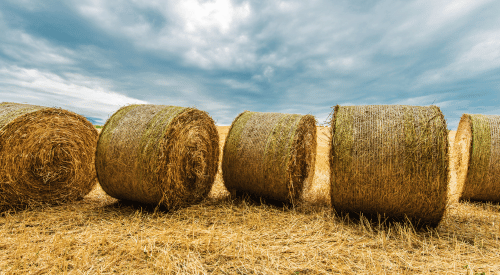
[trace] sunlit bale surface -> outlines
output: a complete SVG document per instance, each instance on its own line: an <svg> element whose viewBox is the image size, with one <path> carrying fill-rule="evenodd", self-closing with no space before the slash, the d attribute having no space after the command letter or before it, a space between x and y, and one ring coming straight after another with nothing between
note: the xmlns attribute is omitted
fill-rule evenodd
<svg viewBox="0 0 500 275"><path fill-rule="evenodd" d="M244 111L233 122L225 142L222 165L224 184L230 192L237 191L251 194L256 196L290 203L294 204L301 200L305 189L310 188L314 175L316 144L316 134L315 118L310 115L299 115L275 113L263 113Z"/></svg>
<svg viewBox="0 0 500 275"><path fill-rule="evenodd" d="M217 129L211 117L205 112L192 108L158 105L130 105L120 109L107 121L102 130L97 146L96 163L98 179L104 191L111 196L120 199L155 205L159 205L172 209L197 203L204 199L211 190L217 172L219 159L219 138Z"/></svg>
<svg viewBox="0 0 500 275"><path fill-rule="evenodd" d="M94 161L98 133L92 124L84 117L69 111L61 109L14 103L0 103L0 209L41 204L57 204L81 199L91 191L97 182Z"/></svg>
<svg viewBox="0 0 500 275"><path fill-rule="evenodd" d="M333 208L340 212L362 213L366 215L387 217L399 219L410 219L416 224L437 226L445 211L448 202L449 164L448 132L443 114L437 106L426 107L391 105L372 105L370 106L336 106L332 117L331 178L331 201Z"/></svg>
<svg viewBox="0 0 500 275"><path fill-rule="evenodd" d="M456 149L454 158L455 162L457 177L457 186L463 190L462 199L469 200L478 200L500 202L500 116L486 115L478 115L464 114L461 118L456 135L454 145Z"/></svg>

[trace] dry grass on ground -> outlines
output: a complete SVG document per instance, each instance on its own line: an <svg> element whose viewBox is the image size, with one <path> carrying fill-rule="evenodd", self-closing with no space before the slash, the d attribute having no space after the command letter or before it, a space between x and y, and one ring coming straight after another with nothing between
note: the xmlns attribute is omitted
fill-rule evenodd
<svg viewBox="0 0 500 275"><path fill-rule="evenodd" d="M314 185L306 197L308 203L294 209L257 203L247 198L230 198L224 187L219 173L209 198L199 205L167 213L144 207L122 203L108 196L98 187L80 202L59 206L3 213L0 219L0 274L103 274L114 273L137 274L204 274L208 273L223 274L398 274L432 273L441 274L500 274L500 204L461 202L450 209L437 229L419 231L406 224L371 223L364 219L355 221L335 215L329 208L328 180L329 182L327 130L320 127L318 135L318 158ZM219 127L222 141L227 133L227 127Z"/></svg>

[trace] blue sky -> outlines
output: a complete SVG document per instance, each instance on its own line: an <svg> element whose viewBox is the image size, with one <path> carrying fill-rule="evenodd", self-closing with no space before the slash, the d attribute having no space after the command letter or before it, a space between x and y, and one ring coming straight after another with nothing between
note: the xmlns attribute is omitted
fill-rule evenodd
<svg viewBox="0 0 500 275"><path fill-rule="evenodd" d="M196 107L209 113L219 125L228 125L243 110L312 114L323 124L334 105L399 104L426 106L432 104L441 107L450 128L455 130L462 113L500 114L500 0L470 0L365 1L357 0L325 1L258 1L226 0L202 1L119 0L115 1L81 0L52 1L2 0L0 7L0 101L20 102L68 109L93 119L96 124L102 124L121 106L137 103L146 103Z"/></svg>

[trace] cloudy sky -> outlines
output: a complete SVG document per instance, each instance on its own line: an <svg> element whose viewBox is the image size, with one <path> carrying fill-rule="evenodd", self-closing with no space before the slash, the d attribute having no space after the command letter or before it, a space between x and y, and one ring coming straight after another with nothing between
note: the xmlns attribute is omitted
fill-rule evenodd
<svg viewBox="0 0 500 275"><path fill-rule="evenodd" d="M0 8L0 101L20 102L69 109L90 118L96 124L101 124L121 106L137 103L147 103L196 107L209 113L219 125L228 125L243 110L313 114L323 124L334 105L395 104L440 106L451 129L455 129L462 113L500 114L500 0L413 0L409 1L315 0L309 1L177 0L118 0L112 1L90 0L1 0Z"/></svg>

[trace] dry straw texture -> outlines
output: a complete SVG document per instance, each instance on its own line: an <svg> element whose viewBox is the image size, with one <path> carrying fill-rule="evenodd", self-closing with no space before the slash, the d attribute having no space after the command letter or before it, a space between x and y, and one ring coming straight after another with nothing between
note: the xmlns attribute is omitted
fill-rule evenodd
<svg viewBox="0 0 500 275"><path fill-rule="evenodd" d="M285 202L289 202L294 204L300 200L304 190L310 185L314 175L316 144L316 135L315 118L311 115L299 115L275 113L263 113L244 111L233 122L225 143L222 164L223 177L226 188L231 192L239 191L257 196Z"/></svg>
<svg viewBox="0 0 500 275"><path fill-rule="evenodd" d="M181 207L199 202L210 192L217 171L219 158L219 136L214 122L207 113L193 108L157 105L130 105L120 109L108 120L102 130L97 146L96 165L99 182L106 193L115 198L163 206L169 209Z"/></svg>
<svg viewBox="0 0 500 275"><path fill-rule="evenodd" d="M425 107L395 105L391 106L336 106L332 117L331 178L331 205L337 210L347 212L386 216L396 218L407 218L418 224L435 226L441 220L446 208L447 200L449 170L448 161L448 133L445 120L439 108L435 106Z"/></svg>
<svg viewBox="0 0 500 275"><path fill-rule="evenodd" d="M457 172L457 185L463 188L462 199L493 201L500 202L500 116L464 114L461 119L458 128L455 140L456 154L454 158L456 162Z"/></svg>
<svg viewBox="0 0 500 275"><path fill-rule="evenodd" d="M26 205L43 204L55 204L80 199L90 192L96 183L96 177L94 159L98 134L94 126L83 117L72 112L60 109L23 104L11 103L0 103L0 209Z"/></svg>
<svg viewBox="0 0 500 275"><path fill-rule="evenodd" d="M329 205L311 207L306 203L291 209L261 203L242 197L232 198L224 186L219 172L208 198L199 204L166 213L155 211L149 207L140 207L111 198L98 186L81 201L59 206L7 212L0 216L0 273L5 274L242 274L422 274L500 274L500 203L465 202L450 206L439 226L429 230L416 230L408 223L371 223L364 218L354 222L333 214ZM316 169L313 191L329 202L330 175L329 160L330 127L318 127ZM224 143L229 127L219 127L220 145Z"/></svg>

